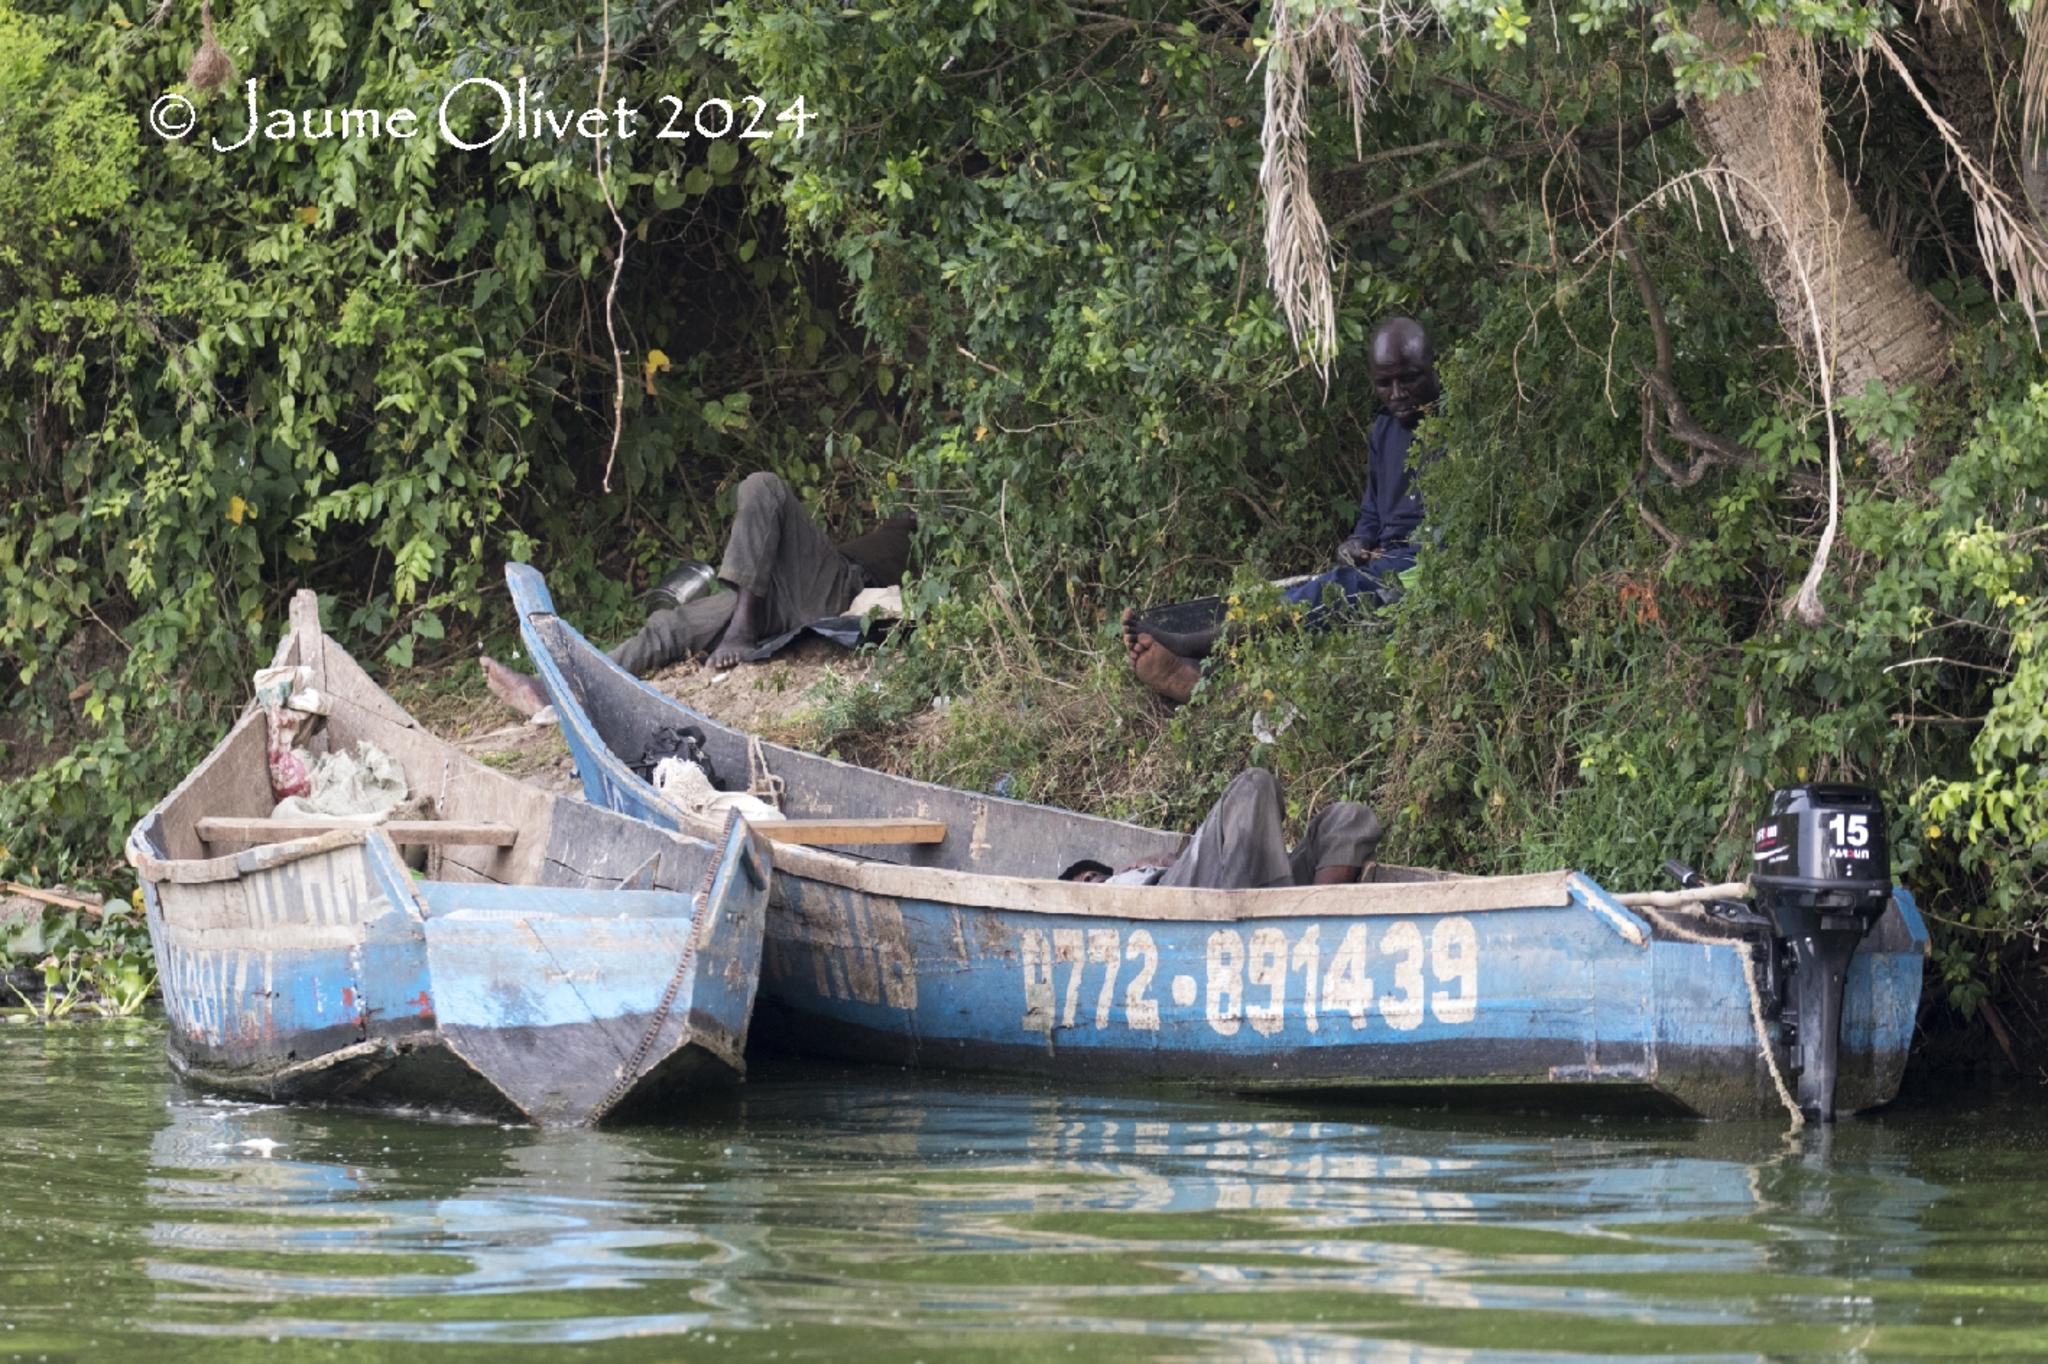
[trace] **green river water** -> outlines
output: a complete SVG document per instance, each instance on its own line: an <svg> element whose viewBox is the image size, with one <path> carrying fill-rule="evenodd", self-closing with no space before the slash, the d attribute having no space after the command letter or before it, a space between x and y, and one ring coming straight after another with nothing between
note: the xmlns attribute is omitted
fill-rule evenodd
<svg viewBox="0 0 2048 1364"><path fill-rule="evenodd" d="M2048 1358L2048 1106L1928 1100L1792 1137L1776 1126L1473 1116L1159 1092L1071 1094L905 1073L760 1065L746 1084L673 1127L560 1132L226 1102L172 1080L155 1024L0 1028L0 1356L16 1358L558 1357L733 1359L1188 1358L1442 1361L1574 1358Z"/></svg>

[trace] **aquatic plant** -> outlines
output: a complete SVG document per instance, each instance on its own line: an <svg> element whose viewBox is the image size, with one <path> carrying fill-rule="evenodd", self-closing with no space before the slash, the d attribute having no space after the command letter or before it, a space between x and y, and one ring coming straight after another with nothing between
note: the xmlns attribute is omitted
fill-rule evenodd
<svg viewBox="0 0 2048 1364"><path fill-rule="evenodd" d="M0 939L0 990L14 996L14 1006L38 1021L48 1022L81 1013L110 1017L132 1016L142 1010L155 989L156 977L146 929L133 905L111 900L97 917L51 906L35 919L16 921Z"/></svg>

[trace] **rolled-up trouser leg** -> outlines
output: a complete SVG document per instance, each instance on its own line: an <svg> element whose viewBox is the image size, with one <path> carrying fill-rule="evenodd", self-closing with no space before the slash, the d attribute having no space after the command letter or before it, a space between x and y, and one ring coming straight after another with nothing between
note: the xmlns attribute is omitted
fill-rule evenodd
<svg viewBox="0 0 2048 1364"><path fill-rule="evenodd" d="M1346 565L1339 566L1283 589L1282 600L1310 607L1303 622L1310 629L1321 629L1347 617L1375 609L1380 605L1377 593L1382 581L1375 572ZM1342 595L1341 600L1324 603L1325 589L1334 586Z"/></svg>
<svg viewBox="0 0 2048 1364"><path fill-rule="evenodd" d="M1295 882L1283 835L1282 806L1277 782L1269 772L1254 767L1234 778L1178 857L1156 884L1194 888L1240 889L1287 885Z"/></svg>
<svg viewBox="0 0 2048 1364"><path fill-rule="evenodd" d="M1290 854L1291 875L1295 884L1311 884L1317 872L1328 867L1363 867L1374 860L1382 830L1381 823L1369 806L1355 802L1338 802L1319 812L1311 821L1300 844Z"/></svg>
<svg viewBox="0 0 2048 1364"><path fill-rule="evenodd" d="M637 676L646 676L668 665L707 651L723 636L737 600L732 592L722 592L712 596L696 598L680 607L654 612L640 631L610 651L614 661Z"/></svg>
<svg viewBox="0 0 2048 1364"><path fill-rule="evenodd" d="M836 550L783 481L772 473L756 472L741 482L734 519L718 577L736 587L754 592L761 600L754 620L758 636L765 639L842 612L864 585L863 570Z"/></svg>

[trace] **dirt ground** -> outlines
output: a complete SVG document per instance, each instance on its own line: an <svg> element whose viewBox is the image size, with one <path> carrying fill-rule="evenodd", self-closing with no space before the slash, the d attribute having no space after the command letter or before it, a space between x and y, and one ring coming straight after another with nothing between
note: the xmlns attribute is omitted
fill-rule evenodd
<svg viewBox="0 0 2048 1364"><path fill-rule="evenodd" d="M766 662L715 673L694 664L679 664L645 679L652 685L718 721L773 739L799 739L810 690L829 677L863 678L869 666L865 660L824 640L807 637ZM465 661L450 673L394 689L394 696L430 730L454 742L483 763L553 791L571 793L580 790L566 745L555 725L520 722L485 689L479 666ZM505 660L514 667L523 660Z"/></svg>

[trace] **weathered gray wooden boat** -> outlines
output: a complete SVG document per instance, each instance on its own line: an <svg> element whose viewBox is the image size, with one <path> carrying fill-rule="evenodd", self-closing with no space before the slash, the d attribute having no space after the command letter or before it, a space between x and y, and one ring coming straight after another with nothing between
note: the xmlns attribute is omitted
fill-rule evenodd
<svg viewBox="0 0 2048 1364"><path fill-rule="evenodd" d="M1179 852L1182 835L883 774L755 740L707 718L628 675L557 616L543 580L529 566L507 567L524 639L554 705L589 800L671 828L703 832L707 825L632 770L662 727L696 727L720 773L746 774L763 765L784 783L788 815L860 826L837 836L903 839L831 848L777 840L758 1031L807 1054L1081 1079L1158 1078L1257 1088L1373 1090L1412 1085L1482 1088L1506 1102L1576 1105L1583 1098L1729 1118L1775 1111L1795 1083L1800 1105L1825 1115L1875 1107L1897 1094L1917 1008L1928 937L1910 895L1888 881L1787 888L1766 915L1718 916L1693 905L1637 910L1578 872L1480 878L1380 864L1363 884L1242 891L1182 890L1059 882L1058 871L1081 856L1116 866Z"/></svg>
<svg viewBox="0 0 2048 1364"><path fill-rule="evenodd" d="M177 1071L210 1087L261 1098L460 1110L572 1125L651 1108L696 1086L738 1076L757 987L768 881L766 853L740 822L683 836L513 780L430 734L319 629L313 594L300 593L276 663L307 666L329 718L313 750L369 742L399 761L412 791L431 800L431 818L405 821L277 821L272 813L264 713L252 706L215 750L132 831L127 852L141 879ZM424 869L416 876L399 849L424 848Z"/></svg>

